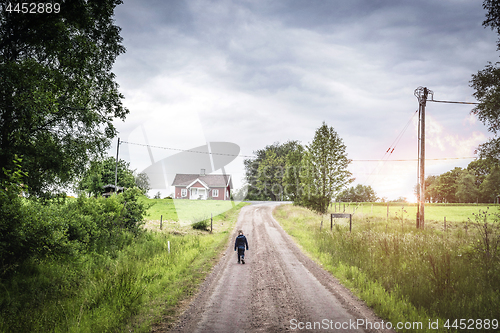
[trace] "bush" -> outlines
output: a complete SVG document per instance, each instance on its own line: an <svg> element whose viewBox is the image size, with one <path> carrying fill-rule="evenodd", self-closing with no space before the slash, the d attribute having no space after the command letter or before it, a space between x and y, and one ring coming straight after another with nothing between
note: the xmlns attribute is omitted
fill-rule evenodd
<svg viewBox="0 0 500 333"><path fill-rule="evenodd" d="M18 171L5 171L7 180L2 182L0 190L0 276L5 276L16 271L17 267L30 260L61 257L73 255L79 251L95 251L99 252L116 250L131 241L130 235L137 235L141 230L140 226L147 209L147 205L138 201L141 194L140 190L136 188L130 189L121 194L112 196L108 198L92 198L80 197L74 201L62 203L45 201L43 204L34 200L29 200L20 196L22 172Z"/></svg>
<svg viewBox="0 0 500 333"><path fill-rule="evenodd" d="M207 219L200 221L192 224L192 228L194 229L201 230L208 230L209 228L209 220Z"/></svg>

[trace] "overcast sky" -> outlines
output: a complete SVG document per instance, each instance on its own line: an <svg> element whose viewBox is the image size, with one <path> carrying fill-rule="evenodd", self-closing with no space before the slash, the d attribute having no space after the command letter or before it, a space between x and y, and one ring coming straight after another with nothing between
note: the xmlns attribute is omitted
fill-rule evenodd
<svg viewBox="0 0 500 333"><path fill-rule="evenodd" d="M127 51L117 59L114 70L130 114L125 122L116 122L122 141L172 148L188 149L216 141L228 141L241 146L240 154L250 156L255 151L273 143L295 140L308 144L323 121L334 128L346 144L348 157L353 160L350 169L358 184L371 185L379 196L393 199L403 196L414 201L413 188L417 181L417 161L397 161L417 158L417 117L412 117L419 107L413 91L421 85L433 90L436 100L474 101L469 83L471 76L491 61L497 62L496 33L482 27L485 14L480 0L439 0L393 1L385 0L311 1L274 0L270 1L164 1L126 0L116 10L116 24L122 28L123 43ZM427 159L474 157L474 149L492 135L471 113L472 105L427 103ZM178 151L151 148L151 156L145 147L124 143L120 148L120 157L129 161L138 172ZM443 173L457 166L464 167L473 159L427 160L427 175ZM237 157L225 170L232 174L235 187L240 187L244 178L243 157ZM396 140L397 145L390 156L384 154ZM116 154L116 141L109 154ZM398 137L408 123L408 127L398 142ZM387 160L381 163L364 160Z"/></svg>

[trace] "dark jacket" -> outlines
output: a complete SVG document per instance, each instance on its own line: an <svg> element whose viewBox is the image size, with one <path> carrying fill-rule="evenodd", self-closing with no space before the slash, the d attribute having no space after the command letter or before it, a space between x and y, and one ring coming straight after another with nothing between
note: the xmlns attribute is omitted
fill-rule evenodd
<svg viewBox="0 0 500 333"><path fill-rule="evenodd" d="M248 243L246 237L243 235L238 235L235 242L235 245L234 249L236 250L237 248L244 249L246 245L246 250L248 250Z"/></svg>

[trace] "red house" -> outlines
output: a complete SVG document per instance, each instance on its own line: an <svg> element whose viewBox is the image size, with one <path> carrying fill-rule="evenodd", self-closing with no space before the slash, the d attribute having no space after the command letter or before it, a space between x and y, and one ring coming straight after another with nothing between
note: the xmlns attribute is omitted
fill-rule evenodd
<svg viewBox="0 0 500 333"><path fill-rule="evenodd" d="M223 200L230 200L232 186L231 175L207 175L203 172L200 174L178 174L176 175L172 184L175 188L175 199L190 199L195 200L199 199L204 200L208 199Z"/></svg>

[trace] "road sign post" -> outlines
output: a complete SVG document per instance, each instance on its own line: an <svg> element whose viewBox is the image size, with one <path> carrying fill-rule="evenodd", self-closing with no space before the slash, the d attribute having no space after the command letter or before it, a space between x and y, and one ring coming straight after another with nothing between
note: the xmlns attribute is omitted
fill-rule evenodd
<svg viewBox="0 0 500 333"><path fill-rule="evenodd" d="M331 214L331 231L333 228L333 219L336 218L349 218L349 227L350 233L352 230L352 214L342 213L338 213L334 214Z"/></svg>

